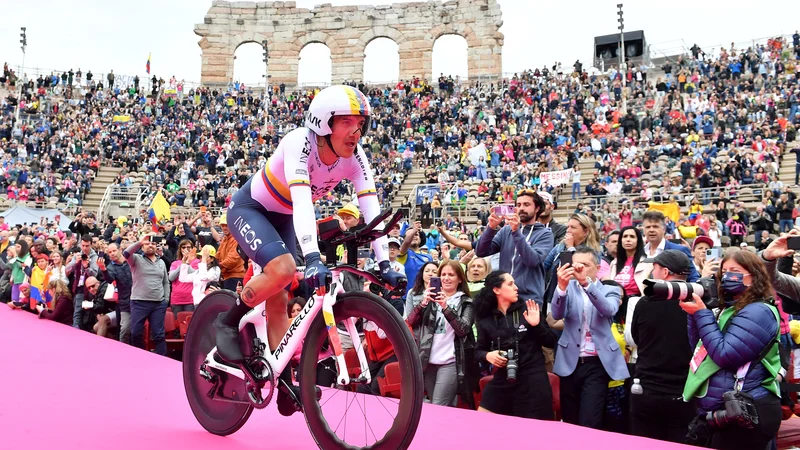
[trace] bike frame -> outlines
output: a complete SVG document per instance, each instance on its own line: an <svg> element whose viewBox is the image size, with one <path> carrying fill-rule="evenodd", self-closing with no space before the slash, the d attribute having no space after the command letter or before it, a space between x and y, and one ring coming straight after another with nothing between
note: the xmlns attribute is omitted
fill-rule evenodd
<svg viewBox="0 0 800 450"><path fill-rule="evenodd" d="M263 356L269 365L275 378L288 366L298 347L302 345L310 327L321 310L328 330L329 341L338 364L337 384L347 385L351 382L341 345L333 313L333 307L336 303L338 295L343 294L342 279L343 272L348 271L364 277L370 281L380 283L375 276L349 265L339 265L331 269L333 281L328 291L323 295L313 295L306 304L303 309L291 323L287 331L275 351L265 351ZM240 332L248 324L253 324L257 337L264 345L268 345L267 326L265 303L261 303L241 319L239 326ZM359 358L360 374L356 379L368 384L372 381L366 356L355 323L355 319L351 317L344 322ZM245 381L245 375L241 369L217 362L214 356L218 351L215 346L207 355L205 363L207 366L227 373Z"/></svg>

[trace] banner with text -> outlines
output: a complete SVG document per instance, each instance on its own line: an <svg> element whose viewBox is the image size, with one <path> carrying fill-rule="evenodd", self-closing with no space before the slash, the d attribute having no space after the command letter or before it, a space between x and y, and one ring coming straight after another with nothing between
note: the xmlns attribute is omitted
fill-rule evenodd
<svg viewBox="0 0 800 450"><path fill-rule="evenodd" d="M549 185L554 186L571 183L570 179L573 173L573 169L567 169L567 170L544 172L540 174L540 180L542 185Z"/></svg>
<svg viewBox="0 0 800 450"><path fill-rule="evenodd" d="M426 198L430 201L433 199L434 195L439 194L441 190L441 186L437 184L427 184L425 185L418 185L416 192L417 193L416 200L416 204L418 205L422 204L424 198Z"/></svg>

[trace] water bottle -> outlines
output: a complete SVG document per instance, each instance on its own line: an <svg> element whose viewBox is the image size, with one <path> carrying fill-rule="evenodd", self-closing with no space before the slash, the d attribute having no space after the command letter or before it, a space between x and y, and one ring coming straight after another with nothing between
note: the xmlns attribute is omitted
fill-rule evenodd
<svg viewBox="0 0 800 450"><path fill-rule="evenodd" d="M636 378L633 380L633 384L631 387L631 393L635 395L639 395L643 394L643 389L640 383L640 379Z"/></svg>

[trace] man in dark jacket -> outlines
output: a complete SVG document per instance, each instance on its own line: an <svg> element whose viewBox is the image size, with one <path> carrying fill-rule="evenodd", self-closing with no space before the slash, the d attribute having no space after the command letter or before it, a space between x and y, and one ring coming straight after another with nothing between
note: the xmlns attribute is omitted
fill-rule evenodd
<svg viewBox="0 0 800 450"><path fill-rule="evenodd" d="M83 299L80 306L81 310L80 317L80 329L84 331L95 332L95 326L98 322L99 317L105 315L114 310L115 306L113 302L109 302L104 299L107 283L99 281L96 277L91 276L86 279L84 287L84 292Z"/></svg>
<svg viewBox="0 0 800 450"><path fill-rule="evenodd" d="M98 266L102 279L107 283L116 283L116 287L118 296L118 301L115 310L115 314L113 318L109 317L109 322L108 326L118 325L119 335L119 340L124 343L130 344L130 301L132 282L131 272L127 262L122 255L117 244L108 244L106 251L109 261L108 265L103 258L98 259Z"/></svg>
<svg viewBox="0 0 800 450"><path fill-rule="evenodd" d="M486 257L500 252L500 269L510 273L514 278L519 290L519 298L535 300L541 306L544 300L545 283L544 261L554 244L552 230L538 222L541 213L546 209L545 202L534 190L521 190L517 197L515 213L502 218L493 212L490 216L488 226L475 245L475 256ZM505 226L501 228L500 223L505 219Z"/></svg>
<svg viewBox="0 0 800 450"><path fill-rule="evenodd" d="M69 225L69 229L80 237L85 236L95 237L103 235L102 231L98 228L94 214L90 212L81 212L76 217Z"/></svg>
<svg viewBox="0 0 800 450"><path fill-rule="evenodd" d="M639 380L643 393L630 395L630 414L631 432L636 435L675 442L684 442L688 426L695 415L694 404L683 402L681 397L688 372L692 353L687 332L687 315L680 307L677 301L645 297L629 299L626 336L631 336L628 343L637 347L638 357L632 378ZM691 261L683 252L676 250L665 250L653 259L653 279L672 281L685 281L692 269Z"/></svg>
<svg viewBox="0 0 800 450"><path fill-rule="evenodd" d="M70 290L73 295L74 303L73 328L80 328L81 303L85 292L84 286L88 277L97 276L97 255L91 247L91 239L86 235L81 241L80 248L80 252L72 254L66 259L66 273L70 278Z"/></svg>

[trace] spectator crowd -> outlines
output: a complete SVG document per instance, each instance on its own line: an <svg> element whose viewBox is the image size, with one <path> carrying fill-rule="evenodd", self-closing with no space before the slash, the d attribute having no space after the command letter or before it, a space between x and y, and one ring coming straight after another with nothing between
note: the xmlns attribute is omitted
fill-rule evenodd
<svg viewBox="0 0 800 450"><path fill-rule="evenodd" d="M557 418L583 426L720 448L767 448L778 433L783 408L792 411L790 396L780 394L788 363L781 355L796 347L790 316L800 299L799 265L789 246L800 211L795 207L800 161L793 186L778 179L782 160L793 148L800 116L800 87L796 75L800 34L745 48L728 47L711 56L695 45L690 55L665 62L658 77L650 66L598 72L564 70L560 65L527 71L494 83L465 83L442 75L434 85L419 77L382 88L353 82L372 102L374 119L362 144L372 160L380 202L389 208L407 175L418 170L438 191L429 197L399 198L410 219L390 232L390 263L409 277L407 293L386 295L414 332L423 361L427 399L436 404L546 420ZM264 165L285 134L303 123L303 113L317 90L292 91L279 84L264 96L237 82L226 89L188 86L176 79L151 81L151 89L116 83L112 71L104 81L78 71L34 79L20 78L5 66L2 82L11 88L22 83L22 97L9 93L0 105L0 181L10 200L72 202L79 212L67 231L45 220L11 227L0 220L0 298L11 306L90 332L167 355L165 314L193 311L209 289L240 289L251 267L230 235L223 211L235 191ZM118 217L100 217L79 207L101 163L122 168L115 186L163 194L176 212L167 223L151 223L144 212ZM717 304L702 295L678 301L654 294L649 281L709 282L720 292ZM360 220L351 185L345 182L316 204L318 219L333 212ZM552 217L567 193L578 204L562 225ZM568 189L543 181L543 173L572 169ZM301 309L308 292L298 285L289 312ZM377 368L392 362L392 351L370 354ZM732 414L736 404L760 418L755 424ZM369 253L359 253L359 267L372 267ZM362 281L350 280L353 289L370 289ZM19 123L12 118L16 106L24 112ZM579 167L593 165L591 176Z"/></svg>

